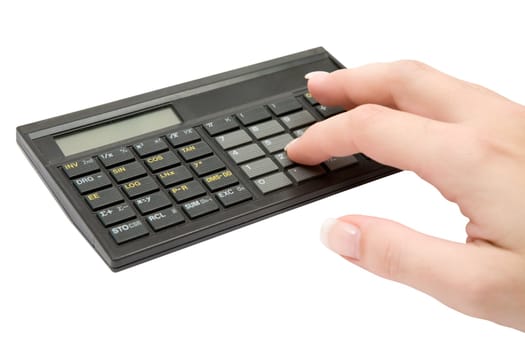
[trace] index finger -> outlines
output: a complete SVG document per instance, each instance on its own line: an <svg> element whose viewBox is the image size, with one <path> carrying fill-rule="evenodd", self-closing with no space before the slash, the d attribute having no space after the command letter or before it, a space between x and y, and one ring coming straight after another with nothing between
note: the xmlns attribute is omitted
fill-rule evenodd
<svg viewBox="0 0 525 350"><path fill-rule="evenodd" d="M381 163L405 170L412 170L426 180L433 182L433 176L443 172L443 165L450 162L456 157L460 157L457 153L465 139L460 126L414 115L409 113L377 105L362 105L351 110L315 124L308 128L303 135L287 145L286 151L291 160L299 163L311 165L319 163L331 157L345 156L361 152Z"/></svg>
<svg viewBox="0 0 525 350"><path fill-rule="evenodd" d="M331 73L317 72L310 74L307 88L320 103L328 105L338 105L349 109L362 104L377 104L438 120L453 122L461 122L474 116L493 115L501 110L503 102L508 103L505 99L490 90L477 88L473 84L454 78L420 62L412 61L399 61L390 63L376 63L352 69L342 69Z"/></svg>

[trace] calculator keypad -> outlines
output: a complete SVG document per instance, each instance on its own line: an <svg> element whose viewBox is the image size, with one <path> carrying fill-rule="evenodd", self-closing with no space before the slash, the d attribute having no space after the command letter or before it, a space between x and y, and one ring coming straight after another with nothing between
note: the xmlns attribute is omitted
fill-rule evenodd
<svg viewBox="0 0 525 350"><path fill-rule="evenodd" d="M358 159L352 156L331 159L318 166L308 167L293 163L287 156L284 147L296 137L300 136L313 123L341 110L319 105L308 93L302 96L281 98L205 122L201 125L176 131L103 152L93 157L72 161L62 165L62 169L118 245L177 225L181 225L222 210L227 210L237 205L289 186L298 186L307 181L356 163ZM213 150L222 150L220 154Z"/></svg>

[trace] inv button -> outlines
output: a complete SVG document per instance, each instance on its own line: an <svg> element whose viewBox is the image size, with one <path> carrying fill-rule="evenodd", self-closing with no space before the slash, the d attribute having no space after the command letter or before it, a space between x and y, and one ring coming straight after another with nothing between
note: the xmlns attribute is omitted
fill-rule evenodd
<svg viewBox="0 0 525 350"><path fill-rule="evenodd" d="M94 158L88 158L86 159L76 160L62 165L62 168L66 174L69 178L73 178L82 175L95 171L99 169L99 167Z"/></svg>

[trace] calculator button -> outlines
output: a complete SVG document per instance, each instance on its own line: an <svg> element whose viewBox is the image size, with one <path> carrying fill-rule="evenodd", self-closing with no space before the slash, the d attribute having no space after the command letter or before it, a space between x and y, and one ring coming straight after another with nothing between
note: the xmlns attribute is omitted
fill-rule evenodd
<svg viewBox="0 0 525 350"><path fill-rule="evenodd" d="M177 202L181 202L206 193L205 189L197 181L193 180L192 181L173 187L170 190L171 195L174 197Z"/></svg>
<svg viewBox="0 0 525 350"><path fill-rule="evenodd" d="M265 155L264 151L256 144L252 144L244 146L228 151L228 153L233 160L234 160L236 164L239 164L249 160L261 157Z"/></svg>
<svg viewBox="0 0 525 350"><path fill-rule="evenodd" d="M115 188L109 188L107 189L91 193L85 196L85 198L91 208L94 210L100 209L107 206L123 201L123 197L119 191Z"/></svg>
<svg viewBox="0 0 525 350"><path fill-rule="evenodd" d="M241 168L249 178L254 178L274 171L279 170L277 166L270 158L264 158L259 160L254 161L241 166Z"/></svg>
<svg viewBox="0 0 525 350"><path fill-rule="evenodd" d="M284 168L288 167L294 164L288 157L286 153L287 152L282 152L275 154L274 157L279 164Z"/></svg>
<svg viewBox="0 0 525 350"><path fill-rule="evenodd" d="M98 173L89 175L75 179L73 182L81 194L94 191L111 185L111 181L107 175L103 173Z"/></svg>
<svg viewBox="0 0 525 350"><path fill-rule="evenodd" d="M308 92L303 95L306 100L312 105L315 105L319 103L315 100L315 99L310 92Z"/></svg>
<svg viewBox="0 0 525 350"><path fill-rule="evenodd" d="M166 187L191 179L193 176L187 168L183 166L179 166L174 168L163 171L158 174L157 173L157 177L162 184Z"/></svg>
<svg viewBox="0 0 525 350"><path fill-rule="evenodd" d="M355 164L359 162L355 156L348 156L346 157L335 157L331 158L324 162L324 163L331 171L336 170Z"/></svg>
<svg viewBox="0 0 525 350"><path fill-rule="evenodd" d="M331 117L331 116L344 112L345 110L340 107L332 107L321 105L317 106L316 107L317 111L325 118Z"/></svg>
<svg viewBox="0 0 525 350"><path fill-rule="evenodd" d="M184 146L178 149L179 154L183 157L185 161L190 161L212 153L211 149L204 141L199 141L199 142Z"/></svg>
<svg viewBox="0 0 525 350"><path fill-rule="evenodd" d="M156 190L159 187L152 177L145 177L143 178L134 180L129 182L122 185L122 189L125 191L129 198L131 198L139 196Z"/></svg>
<svg viewBox="0 0 525 350"><path fill-rule="evenodd" d="M200 140L200 137L196 130L192 128L187 128L189 129L178 130L180 131L173 132L167 135L166 136L169 142L175 147L181 146L181 145Z"/></svg>
<svg viewBox="0 0 525 350"><path fill-rule="evenodd" d="M119 183L125 181L141 176L146 174L146 170L141 164L137 162L132 162L134 163L125 164L111 169L110 172L114 179Z"/></svg>
<svg viewBox="0 0 525 350"><path fill-rule="evenodd" d="M118 164L123 163L130 161L134 159L132 152L126 147L123 147L101 153L98 157L104 165L106 167L110 167Z"/></svg>
<svg viewBox="0 0 525 350"><path fill-rule="evenodd" d="M293 131L293 135L296 137L299 137L303 135L307 128L300 128L302 129L297 129Z"/></svg>
<svg viewBox="0 0 525 350"><path fill-rule="evenodd" d="M227 149L247 143L252 141L251 137L243 130L239 130L232 132L219 136L215 137L216 141L220 144L223 149Z"/></svg>
<svg viewBox="0 0 525 350"><path fill-rule="evenodd" d="M209 196L206 196L186 203L181 206L191 219L216 211L220 208L215 201Z"/></svg>
<svg viewBox="0 0 525 350"><path fill-rule="evenodd" d="M134 203L138 210L143 214L156 210L166 207L171 205L171 201L165 193L161 192L155 192L157 193L150 194L139 198L134 201Z"/></svg>
<svg viewBox="0 0 525 350"><path fill-rule="evenodd" d="M184 217L177 209L172 207L172 208L165 209L161 211L150 214L147 216L147 220L152 227L156 231L175 225L179 223L184 222Z"/></svg>
<svg viewBox="0 0 525 350"><path fill-rule="evenodd" d="M173 152L169 151L163 153L151 156L145 159L145 164L149 167L151 171L155 172L165 168L171 167L180 164L180 160L178 158Z"/></svg>
<svg viewBox="0 0 525 350"><path fill-rule="evenodd" d="M146 226L142 222L141 220L138 219L121 224L110 229L109 231L114 240L119 244L126 242L131 240L148 234L149 232Z"/></svg>
<svg viewBox="0 0 525 350"><path fill-rule="evenodd" d="M283 123L290 129L293 129L314 123L316 121L314 117L307 111L303 110L292 114L290 114L280 118Z"/></svg>
<svg viewBox="0 0 525 350"><path fill-rule="evenodd" d="M217 190L237 183L238 181L237 179L229 169L227 169L220 172L206 176L203 180L205 184L212 192Z"/></svg>
<svg viewBox="0 0 525 350"><path fill-rule="evenodd" d="M263 194L265 194L290 185L292 184L291 180L283 173L279 172L279 173L272 174L268 176L260 178L255 180L254 183L259 189Z"/></svg>
<svg viewBox="0 0 525 350"><path fill-rule="evenodd" d="M151 139L143 141L132 146L138 154L142 157L156 153L161 152L168 149L167 145L163 139L159 138L154 138L156 139Z"/></svg>
<svg viewBox="0 0 525 350"><path fill-rule="evenodd" d="M216 193L217 199L221 202L224 207L228 207L238 203L243 202L252 198L251 193L242 185L238 185L220 191Z"/></svg>
<svg viewBox="0 0 525 350"><path fill-rule="evenodd" d="M68 177L72 178L90 173L99 170L99 166L96 162L94 158L89 158L85 159L82 159L69 162L62 165L62 168Z"/></svg>
<svg viewBox="0 0 525 350"><path fill-rule="evenodd" d="M282 151L287 144L293 140L293 138L288 134L282 134L262 141L263 146L265 147L268 152L273 153L278 151Z"/></svg>
<svg viewBox="0 0 525 350"><path fill-rule="evenodd" d="M115 224L135 217L135 213L133 209L127 204L121 204L106 209L100 210L97 215L101 222L106 226L110 226Z"/></svg>
<svg viewBox="0 0 525 350"><path fill-rule="evenodd" d="M294 97L290 97L290 98L281 99L272 103L268 104L268 107L278 116L297 110L302 108L302 107L299 103Z"/></svg>
<svg viewBox="0 0 525 350"><path fill-rule="evenodd" d="M325 172L325 171L322 167L318 166L313 166L309 167L303 166L296 166L298 167L291 168L288 170L288 174L297 182L299 183L306 180L320 176L326 173Z"/></svg>
<svg viewBox="0 0 525 350"><path fill-rule="evenodd" d="M222 169L226 166L224 164L216 155L210 157L191 162L190 165L195 172L200 176Z"/></svg>
<svg viewBox="0 0 525 350"><path fill-rule="evenodd" d="M238 119L240 120L243 125L247 125L251 124L271 118L271 115L269 111L265 108L261 106L259 106L254 108L243 111L237 114Z"/></svg>
<svg viewBox="0 0 525 350"><path fill-rule="evenodd" d="M259 139L278 134L284 131L284 129L278 122L274 120L269 121L253 125L248 128L253 135L258 139Z"/></svg>
<svg viewBox="0 0 525 350"><path fill-rule="evenodd" d="M230 116L226 117L220 118L208 122L203 125L206 130L209 134L213 136L223 132L229 131L238 127L238 124L234 117Z"/></svg>

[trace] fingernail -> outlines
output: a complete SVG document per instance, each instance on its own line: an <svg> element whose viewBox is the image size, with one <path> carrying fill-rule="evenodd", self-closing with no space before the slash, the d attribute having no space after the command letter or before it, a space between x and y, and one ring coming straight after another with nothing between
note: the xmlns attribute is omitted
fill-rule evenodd
<svg viewBox="0 0 525 350"><path fill-rule="evenodd" d="M324 71L312 71L314 72L310 72L305 75L304 78L308 80L309 79L313 78L315 76L324 76L329 74L328 72Z"/></svg>
<svg viewBox="0 0 525 350"><path fill-rule="evenodd" d="M360 251L359 247L360 245L361 231L354 225L337 219L329 218L322 224L321 231L321 241L329 249L342 256L354 259L359 259L360 255Z"/></svg>
<svg viewBox="0 0 525 350"><path fill-rule="evenodd" d="M294 139L288 143L284 148L284 151L287 152L289 146L298 140L296 139Z"/></svg>

